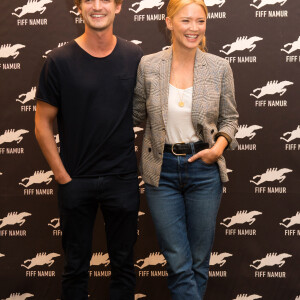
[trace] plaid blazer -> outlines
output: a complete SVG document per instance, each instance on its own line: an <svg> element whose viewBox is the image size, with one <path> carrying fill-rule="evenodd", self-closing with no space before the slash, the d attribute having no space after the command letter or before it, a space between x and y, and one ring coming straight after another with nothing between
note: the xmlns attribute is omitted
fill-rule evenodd
<svg viewBox="0 0 300 300"><path fill-rule="evenodd" d="M169 82L172 60L172 47L167 50L145 56L141 60L138 71L133 103L133 114L134 124L137 125L146 120L146 124L142 149L140 169L142 177L145 182L154 186L158 186L160 177L162 163L166 132L168 105ZM200 140L209 143L210 148L215 142L215 137L218 132L222 132L226 134L231 138L231 142L228 147L231 151L237 146L237 142L234 136L237 131L238 122L237 124L238 114L236 108L233 77L231 68L227 60L211 54L205 53L197 49L195 60L194 73L192 112L192 123ZM225 159L222 155L217 162L219 166L221 180L224 182L228 181Z"/></svg>

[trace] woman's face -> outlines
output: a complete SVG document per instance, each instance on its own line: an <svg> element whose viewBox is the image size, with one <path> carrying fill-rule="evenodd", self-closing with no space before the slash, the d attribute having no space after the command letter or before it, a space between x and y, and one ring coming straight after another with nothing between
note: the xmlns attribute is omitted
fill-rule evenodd
<svg viewBox="0 0 300 300"><path fill-rule="evenodd" d="M206 26L206 18L204 9L199 5L195 3L190 4L185 6L181 9L174 15L173 19L167 18L166 21L168 29L172 32L173 39L173 43L181 47L188 49L193 49L198 47L202 39L205 34Z"/></svg>

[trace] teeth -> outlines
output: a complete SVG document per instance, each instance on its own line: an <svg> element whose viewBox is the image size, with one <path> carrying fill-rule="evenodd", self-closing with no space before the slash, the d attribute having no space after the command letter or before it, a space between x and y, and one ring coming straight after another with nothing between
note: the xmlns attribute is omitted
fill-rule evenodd
<svg viewBox="0 0 300 300"><path fill-rule="evenodd" d="M197 35L186 35L186 37L191 38L197 38Z"/></svg>
<svg viewBox="0 0 300 300"><path fill-rule="evenodd" d="M104 15L92 15L92 17L99 18L104 17Z"/></svg>

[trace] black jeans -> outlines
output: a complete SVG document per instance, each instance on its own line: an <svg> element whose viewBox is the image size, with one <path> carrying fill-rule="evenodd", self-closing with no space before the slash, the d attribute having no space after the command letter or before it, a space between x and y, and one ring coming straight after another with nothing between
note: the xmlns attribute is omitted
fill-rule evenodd
<svg viewBox="0 0 300 300"><path fill-rule="evenodd" d="M139 200L138 181L136 172L131 174L106 176L95 178L75 178L70 182L64 185L59 185L58 196L62 235L62 244L65 255L65 265L62 280L62 300L88 300L88 274L90 262L92 254L92 243L94 223L99 204L104 218L108 252L111 266L110 300L134 300L135 276L133 257L133 247L136 241L137 235L137 221L139 205Z"/></svg>

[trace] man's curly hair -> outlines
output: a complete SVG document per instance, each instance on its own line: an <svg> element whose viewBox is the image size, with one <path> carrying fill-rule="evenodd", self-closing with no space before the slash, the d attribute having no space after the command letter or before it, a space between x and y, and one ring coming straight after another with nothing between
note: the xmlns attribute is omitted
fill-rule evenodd
<svg viewBox="0 0 300 300"><path fill-rule="evenodd" d="M82 0L74 0L75 5L78 7L80 7L80 6L82 2ZM122 4L123 0L114 0L117 5Z"/></svg>

